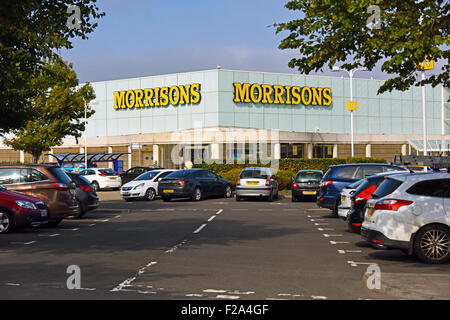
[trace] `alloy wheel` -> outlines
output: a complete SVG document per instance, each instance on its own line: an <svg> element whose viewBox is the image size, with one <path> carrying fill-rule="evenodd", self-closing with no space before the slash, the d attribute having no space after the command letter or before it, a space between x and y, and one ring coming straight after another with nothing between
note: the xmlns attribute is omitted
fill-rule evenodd
<svg viewBox="0 0 450 320"><path fill-rule="evenodd" d="M449 254L450 248L450 242L449 235L445 231L437 229L431 229L426 232L422 237L420 243L420 247L424 255L428 258L432 260L439 260L443 258Z"/></svg>
<svg viewBox="0 0 450 320"><path fill-rule="evenodd" d="M10 225L10 221L8 216L5 213L1 212L0 213L0 233L2 233L8 230Z"/></svg>

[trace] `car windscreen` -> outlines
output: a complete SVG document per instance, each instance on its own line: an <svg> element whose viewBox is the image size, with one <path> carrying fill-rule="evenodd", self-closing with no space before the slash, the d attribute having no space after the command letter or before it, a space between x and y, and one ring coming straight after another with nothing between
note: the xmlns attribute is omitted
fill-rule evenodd
<svg viewBox="0 0 450 320"><path fill-rule="evenodd" d="M366 179L362 179L360 180L359 180L345 187L345 189L355 189L359 187Z"/></svg>
<svg viewBox="0 0 450 320"><path fill-rule="evenodd" d="M176 171L166 176L164 179L171 178L183 178L190 173L194 171L182 170L178 170L180 171Z"/></svg>
<svg viewBox="0 0 450 320"><path fill-rule="evenodd" d="M49 171L59 182L67 184L71 184L73 182L63 170L62 168L58 167L51 167L47 169L49 170Z"/></svg>
<svg viewBox="0 0 450 320"><path fill-rule="evenodd" d="M304 172L299 172L296 177L296 181L299 182L318 182L322 179L322 175L320 172L310 171L302 171Z"/></svg>
<svg viewBox="0 0 450 320"><path fill-rule="evenodd" d="M257 170L245 170L241 172L240 178L243 179L267 179L268 176L266 171L264 171L256 169Z"/></svg>
<svg viewBox="0 0 450 320"><path fill-rule="evenodd" d="M397 180L389 178L386 178L378 187L374 193L372 194L372 198L380 198L388 195L395 191L402 183L402 181Z"/></svg>
<svg viewBox="0 0 450 320"><path fill-rule="evenodd" d="M116 171L115 173L112 169L99 169L99 171L98 169L99 173L107 175L116 175Z"/></svg>
<svg viewBox="0 0 450 320"><path fill-rule="evenodd" d="M137 177L135 180L151 180L157 175L161 172L159 171L150 171L146 172Z"/></svg>

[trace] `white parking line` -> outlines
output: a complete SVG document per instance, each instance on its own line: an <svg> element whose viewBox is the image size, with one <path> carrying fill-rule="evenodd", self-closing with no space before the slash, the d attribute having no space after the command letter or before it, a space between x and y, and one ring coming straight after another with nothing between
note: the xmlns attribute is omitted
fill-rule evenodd
<svg viewBox="0 0 450 320"><path fill-rule="evenodd" d="M347 263L351 265L353 267L357 267L359 265L376 265L378 264L371 262L373 263L368 262L370 263L365 262L361 262L347 261Z"/></svg>
<svg viewBox="0 0 450 320"><path fill-rule="evenodd" d="M215 215L218 215L223 212L223 209L221 209L215 213L217 214Z"/></svg>
<svg viewBox="0 0 450 320"><path fill-rule="evenodd" d="M36 243L38 241L31 241L29 242L11 242L11 244L17 244L28 245Z"/></svg>
<svg viewBox="0 0 450 320"><path fill-rule="evenodd" d="M310 219L311 222L319 221L323 221L326 219Z"/></svg>
<svg viewBox="0 0 450 320"><path fill-rule="evenodd" d="M235 300L240 298L240 296L226 295L218 295L214 298L221 299L228 299Z"/></svg>
<svg viewBox="0 0 450 320"><path fill-rule="evenodd" d="M215 215L211 216L208 220L208 222L212 221L216 216L217 215Z"/></svg>
<svg viewBox="0 0 450 320"><path fill-rule="evenodd" d="M314 223L315 226L323 226L330 225L328 223Z"/></svg>
<svg viewBox="0 0 450 320"><path fill-rule="evenodd" d="M330 241L330 244L334 245L339 244L348 244L351 242L341 241Z"/></svg>
<svg viewBox="0 0 450 320"><path fill-rule="evenodd" d="M203 224L193 232L195 234L200 232L207 224Z"/></svg>
<svg viewBox="0 0 450 320"><path fill-rule="evenodd" d="M328 238L329 237L340 237L344 235L341 234L323 234L323 236Z"/></svg>
<svg viewBox="0 0 450 320"><path fill-rule="evenodd" d="M318 231L332 231L336 229L333 228L318 228Z"/></svg>
<svg viewBox="0 0 450 320"><path fill-rule="evenodd" d="M351 253L360 253L363 251L359 250L339 250L338 248L337 252L338 250L338 253L342 254Z"/></svg>
<svg viewBox="0 0 450 320"><path fill-rule="evenodd" d="M38 234L38 236L45 237L55 237L61 235L58 233L54 234Z"/></svg>

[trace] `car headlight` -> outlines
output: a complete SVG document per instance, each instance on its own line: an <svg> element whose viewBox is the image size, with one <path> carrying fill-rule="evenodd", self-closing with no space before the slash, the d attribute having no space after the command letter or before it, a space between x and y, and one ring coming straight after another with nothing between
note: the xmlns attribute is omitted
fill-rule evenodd
<svg viewBox="0 0 450 320"><path fill-rule="evenodd" d="M21 200L15 200L16 204L23 208L30 209L37 209L37 208L32 202Z"/></svg>
<svg viewBox="0 0 450 320"><path fill-rule="evenodd" d="M144 183L142 183L138 185L133 188L134 190L142 188L144 185Z"/></svg>

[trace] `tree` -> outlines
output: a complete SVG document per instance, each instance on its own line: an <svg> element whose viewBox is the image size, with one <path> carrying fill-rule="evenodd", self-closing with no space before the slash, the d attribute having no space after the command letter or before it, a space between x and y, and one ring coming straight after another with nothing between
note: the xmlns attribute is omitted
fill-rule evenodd
<svg viewBox="0 0 450 320"><path fill-rule="evenodd" d="M378 62L382 62L382 70L395 76L380 86L379 93L395 89L403 91L414 85L429 83L433 86L440 84L449 87L449 50L450 2L443 0L424 0L420 2L408 0L292 0L285 5L286 9L303 12L304 17L284 23L276 24L278 34L286 29L290 34L282 40L279 49L298 49L301 57L290 60L289 66L307 74L313 70L317 71L327 64L330 68L338 62L343 62L341 67L348 70L364 66L372 70ZM439 72L422 82L416 79L416 66L430 56L435 60L440 59L446 60ZM380 19L376 16L379 11Z"/></svg>
<svg viewBox="0 0 450 320"><path fill-rule="evenodd" d="M91 33L98 26L93 20L103 17L104 13L100 12L95 4L96 0L2 0L0 6L0 111L2 115L0 119L0 134L19 128L30 118L30 100L36 93L33 87L28 87L28 80L43 67L44 63L49 59L55 59L57 50L63 48L72 49L72 39L76 37L87 38L87 34ZM78 12L67 9L74 5L78 6L74 10L79 10L80 23L76 24L75 18Z"/></svg>
<svg viewBox="0 0 450 320"><path fill-rule="evenodd" d="M54 146L61 145L65 136L74 136L78 141L85 129L84 119L85 105L95 98L94 91L91 85L87 83L80 87L76 74L71 65L65 62L60 58L57 59L43 66L42 70L29 80L29 86L34 88L39 94L31 100L32 107L31 111L32 119L27 121L22 129L13 131L15 136L9 139L4 139L5 144L16 150L21 150L33 155L33 161L37 162L41 154ZM87 106L87 117L89 117L95 112Z"/></svg>

